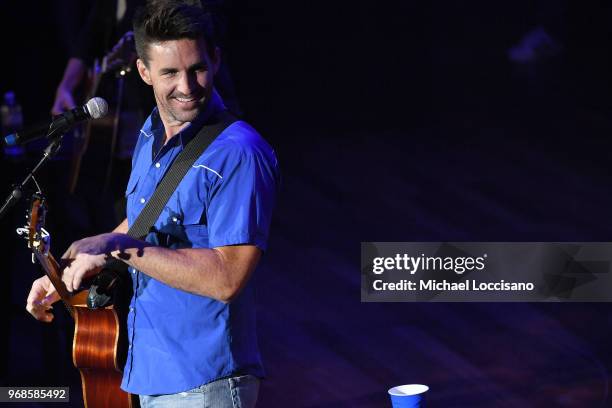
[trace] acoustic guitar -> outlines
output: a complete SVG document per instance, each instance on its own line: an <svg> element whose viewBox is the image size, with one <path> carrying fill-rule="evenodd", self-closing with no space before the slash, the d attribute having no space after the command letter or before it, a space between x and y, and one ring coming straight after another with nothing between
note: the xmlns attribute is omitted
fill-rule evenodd
<svg viewBox="0 0 612 408"><path fill-rule="evenodd" d="M36 193L32 199L31 207L28 214L28 244L38 262L43 268L75 323L72 356L75 367L79 369L82 383L83 400L86 408L123 408L138 407L138 397L120 389L122 370L127 354L127 340L125 326L125 316L121 308L114 305L104 308L90 310L87 306L87 289L75 294L70 293L61 279L61 267L50 252L49 237L44 228L46 210L44 197Z"/></svg>

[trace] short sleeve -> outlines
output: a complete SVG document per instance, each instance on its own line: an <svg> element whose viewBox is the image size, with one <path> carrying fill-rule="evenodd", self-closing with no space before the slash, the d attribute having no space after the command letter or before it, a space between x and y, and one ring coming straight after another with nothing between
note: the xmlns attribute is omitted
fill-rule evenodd
<svg viewBox="0 0 612 408"><path fill-rule="evenodd" d="M222 246L244 244L253 244L262 250L266 250L270 224L278 187L278 171L276 158L271 150L265 151L249 146L245 147L232 143L233 147L223 149L225 155L223 169L217 182L211 190L210 199L207 209L209 244L212 248Z"/></svg>

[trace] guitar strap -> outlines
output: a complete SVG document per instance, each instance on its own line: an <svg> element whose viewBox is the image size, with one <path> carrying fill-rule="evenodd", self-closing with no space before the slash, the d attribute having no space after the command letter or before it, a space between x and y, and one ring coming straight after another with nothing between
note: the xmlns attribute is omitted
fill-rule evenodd
<svg viewBox="0 0 612 408"><path fill-rule="evenodd" d="M226 111L222 111L200 129L196 136L190 140L172 163L170 168L162 178L151 198L127 232L130 237L144 240L156 222L171 196L196 160L216 138L222 132L237 119ZM87 299L87 303L90 308L97 308L107 306L112 300L116 285L122 274L127 274L127 264L114 258L107 263L105 268L94 280L90 288Z"/></svg>

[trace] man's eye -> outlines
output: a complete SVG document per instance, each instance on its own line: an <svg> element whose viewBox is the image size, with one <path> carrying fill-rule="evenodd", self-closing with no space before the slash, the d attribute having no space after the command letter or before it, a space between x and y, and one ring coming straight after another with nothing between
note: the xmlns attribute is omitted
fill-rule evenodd
<svg viewBox="0 0 612 408"><path fill-rule="evenodd" d="M168 71L170 72L166 72L162 74L165 77L171 77L176 75L176 72L172 71Z"/></svg>

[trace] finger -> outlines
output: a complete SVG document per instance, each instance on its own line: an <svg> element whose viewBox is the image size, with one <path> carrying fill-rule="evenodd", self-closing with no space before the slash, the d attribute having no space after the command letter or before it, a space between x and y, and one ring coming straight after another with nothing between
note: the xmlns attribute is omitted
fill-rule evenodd
<svg viewBox="0 0 612 408"><path fill-rule="evenodd" d="M34 281L27 299L26 310L34 317L38 320L46 322L50 322L53 320L53 316L50 312L52 307L51 304L58 300L59 296L52 285L48 277L45 276Z"/></svg>
<svg viewBox="0 0 612 408"><path fill-rule="evenodd" d="M62 276L61 278L65 285L67 290L72 293L72 284L75 265L74 264L74 263L69 266L63 269Z"/></svg>
<svg viewBox="0 0 612 408"><path fill-rule="evenodd" d="M86 269L87 265L83 263L83 260L80 260L80 262L76 262L70 269L71 274L69 278L70 280L70 285L67 284L68 289L71 293L77 291L80 287L83 277L87 271Z"/></svg>
<svg viewBox="0 0 612 408"><path fill-rule="evenodd" d="M80 268L77 264L76 266L71 268L70 284L66 286L68 286L68 290L72 293L76 291L77 290L79 286L77 286L77 277L80 272Z"/></svg>
<svg viewBox="0 0 612 408"><path fill-rule="evenodd" d="M40 302L36 302L29 311L37 320L46 322L50 322L53 320L52 307L49 305L44 305Z"/></svg>
<svg viewBox="0 0 612 408"><path fill-rule="evenodd" d="M98 273L101 268L98 264L98 260L99 256L86 255L82 254L80 260L81 262L78 263L78 268L73 271L73 282L72 282L74 290L78 290L86 277L92 276Z"/></svg>
<svg viewBox="0 0 612 408"><path fill-rule="evenodd" d="M51 285L49 289L47 291L45 296L42 300L41 303L44 305L51 305L57 301L60 300L60 296L56 289Z"/></svg>
<svg viewBox="0 0 612 408"><path fill-rule="evenodd" d="M36 300L34 302L27 304L26 309L32 316L38 320L42 321L49 322L53 320L53 314L51 313L52 307L50 304L46 304L41 301Z"/></svg>
<svg viewBox="0 0 612 408"><path fill-rule="evenodd" d="M27 303L28 305L32 304L36 301L44 297L46 293L46 290L43 282L44 278L39 278L33 282L32 287L29 294L27 298Z"/></svg>
<svg viewBox="0 0 612 408"><path fill-rule="evenodd" d="M80 287L82 281L83 275L83 271L80 267L79 270L74 273L72 282L73 290L74 291L78 290Z"/></svg>
<svg viewBox="0 0 612 408"><path fill-rule="evenodd" d="M70 245L62 256L61 258L62 260L75 258L74 257L72 253L75 251L73 251L73 247L74 243Z"/></svg>

